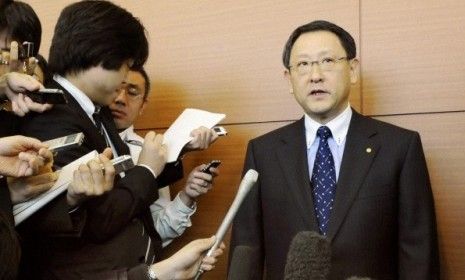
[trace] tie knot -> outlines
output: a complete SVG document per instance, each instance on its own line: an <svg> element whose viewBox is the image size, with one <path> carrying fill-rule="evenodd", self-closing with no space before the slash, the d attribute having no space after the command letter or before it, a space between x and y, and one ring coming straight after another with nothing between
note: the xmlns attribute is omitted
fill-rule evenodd
<svg viewBox="0 0 465 280"><path fill-rule="evenodd" d="M317 135L322 139L326 140L330 137L332 136L331 130L326 126L320 126L317 131Z"/></svg>

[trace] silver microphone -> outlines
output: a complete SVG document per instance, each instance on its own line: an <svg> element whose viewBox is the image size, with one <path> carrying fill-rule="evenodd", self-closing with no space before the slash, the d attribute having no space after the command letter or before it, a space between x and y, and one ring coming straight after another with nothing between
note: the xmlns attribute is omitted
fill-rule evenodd
<svg viewBox="0 0 465 280"><path fill-rule="evenodd" d="M258 179L258 172L252 169L249 169L244 176L241 182L236 196L227 213L215 235L216 239L215 243L209 250L205 256L211 256L215 250L219 247L227 231L233 220L243 201L249 192L252 187L254 186ZM195 280L198 280L203 272L203 271L200 267L195 277Z"/></svg>

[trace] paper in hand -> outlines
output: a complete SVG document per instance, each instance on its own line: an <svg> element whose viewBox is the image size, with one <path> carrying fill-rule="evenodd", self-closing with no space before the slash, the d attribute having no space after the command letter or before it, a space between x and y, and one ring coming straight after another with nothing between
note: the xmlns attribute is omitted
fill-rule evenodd
<svg viewBox="0 0 465 280"><path fill-rule="evenodd" d="M202 110L189 108L184 110L182 114L177 118L164 134L164 140L163 144L167 145L168 151L167 162L172 162L176 161L183 147L194 138L190 136L191 131L202 126L209 128L211 128L217 124L225 118L225 114L214 113Z"/></svg>

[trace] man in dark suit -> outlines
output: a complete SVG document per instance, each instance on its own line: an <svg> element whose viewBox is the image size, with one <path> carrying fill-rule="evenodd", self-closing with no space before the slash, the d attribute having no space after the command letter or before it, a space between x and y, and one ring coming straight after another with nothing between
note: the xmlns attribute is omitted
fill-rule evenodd
<svg viewBox="0 0 465 280"><path fill-rule="evenodd" d="M249 194L235 219L232 232L231 251L232 257L237 246L246 246L252 249L246 279L262 279L264 269L267 279L283 279L286 257L291 240L299 231L315 231L325 236L331 243L332 253L329 279L345 279L354 275L371 277L375 279L438 279L439 273L437 238L434 205L426 163L418 133L365 117L351 109L349 103L350 85L356 83L358 76L358 64L355 43L351 35L337 25L324 21L315 21L297 28L291 35L283 52L283 60L291 92L306 114L302 119L250 141L245 162L244 171L250 168L256 169L260 174L259 183ZM229 270L245 269L243 262L232 262ZM240 263L244 267L234 267Z"/></svg>
<svg viewBox="0 0 465 280"><path fill-rule="evenodd" d="M112 189L103 194L103 189L89 189L86 195L68 191L65 195L59 197L21 225L24 244L24 258L20 277L27 279L79 279L93 277L97 273L110 270L131 268L144 263L153 263L155 253L161 248L159 237L154 229L148 205L156 200L159 186L164 186L182 177L182 164L178 162L166 165L166 148L162 143L162 135L148 132L136 167L125 173L125 177L116 181ZM55 74L52 83L45 85L49 88L58 88L64 91L69 104L57 105L45 114L32 114L25 119L20 133L45 140L80 132L84 132L85 140L80 147L61 152L55 158L55 166L61 167L93 150L101 152L109 146L115 155L129 154L129 150L119 137L108 106L118 94L116 90L121 84L130 67L141 67L148 57L148 44L142 24L127 11L107 1L83 1L69 5L63 10L58 20L50 49L49 62L50 71Z"/></svg>

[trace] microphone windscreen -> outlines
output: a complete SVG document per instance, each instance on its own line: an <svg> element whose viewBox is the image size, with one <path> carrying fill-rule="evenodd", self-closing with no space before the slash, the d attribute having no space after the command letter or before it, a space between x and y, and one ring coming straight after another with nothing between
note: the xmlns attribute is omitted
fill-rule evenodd
<svg viewBox="0 0 465 280"><path fill-rule="evenodd" d="M326 280L329 274L331 257L331 253L329 241L324 237L314 232L304 231L298 233L293 239L289 248L285 270L285 280L306 280L310 279L315 280Z"/></svg>
<svg viewBox="0 0 465 280"><path fill-rule="evenodd" d="M231 258L230 267L231 268L228 274L228 280L237 280L252 279L251 275L253 258L253 250L250 246L240 245L235 247Z"/></svg>

